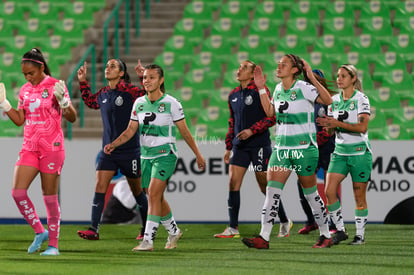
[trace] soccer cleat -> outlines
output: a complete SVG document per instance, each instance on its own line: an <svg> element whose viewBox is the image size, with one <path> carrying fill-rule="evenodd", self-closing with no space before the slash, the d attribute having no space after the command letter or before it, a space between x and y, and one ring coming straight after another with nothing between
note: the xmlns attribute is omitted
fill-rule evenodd
<svg viewBox="0 0 414 275"><path fill-rule="evenodd" d="M365 244L365 242L363 238L361 236L357 235L356 235L353 240L353 241L348 244L351 245L361 245Z"/></svg>
<svg viewBox="0 0 414 275"><path fill-rule="evenodd" d="M330 234L332 235L336 233L337 233L338 230L337 229L335 225L336 224L330 224L329 226Z"/></svg>
<svg viewBox="0 0 414 275"><path fill-rule="evenodd" d="M179 233L175 235L173 235L169 234L165 247L165 249L173 249L177 247L177 243L180 238L181 238L183 234L182 231L179 231Z"/></svg>
<svg viewBox="0 0 414 275"><path fill-rule="evenodd" d="M140 233L136 238L136 240L143 240L145 231L144 228L142 228Z"/></svg>
<svg viewBox="0 0 414 275"><path fill-rule="evenodd" d="M48 240L49 239L49 235L48 230L46 230L42 233L40 233L36 234L34 239L32 243L28 249L28 253L31 254L36 252L40 250L42 243Z"/></svg>
<svg viewBox="0 0 414 275"><path fill-rule="evenodd" d="M132 249L132 251L136 252L143 251L152 251L153 249L153 243L151 243L151 242L147 240L143 240L140 244Z"/></svg>
<svg viewBox="0 0 414 275"><path fill-rule="evenodd" d="M347 235L346 231L338 230L334 236L333 239L333 244L336 245L340 243L340 242L348 239L348 233Z"/></svg>
<svg viewBox="0 0 414 275"><path fill-rule="evenodd" d="M88 230L84 230L84 231L81 230L77 231L77 233L79 236L81 238L89 240L99 240L99 233L98 233L90 228Z"/></svg>
<svg viewBox="0 0 414 275"><path fill-rule="evenodd" d="M314 248L328 248L332 246L333 245L332 240L332 238L327 238L323 235L321 235L318 240L316 244L311 247Z"/></svg>
<svg viewBox="0 0 414 275"><path fill-rule="evenodd" d="M48 246L48 247L44 252L40 253L40 256L59 256L60 254L58 249L52 246Z"/></svg>
<svg viewBox="0 0 414 275"><path fill-rule="evenodd" d="M280 223L280 228L278 236L279 238L288 237L289 237L291 228L292 228L293 224L293 222L289 219L288 218L288 222L284 223Z"/></svg>
<svg viewBox="0 0 414 275"><path fill-rule="evenodd" d="M314 224L306 225L297 232L300 234L308 234L308 233L317 229L318 229L318 225L316 223L312 223Z"/></svg>
<svg viewBox="0 0 414 275"><path fill-rule="evenodd" d="M269 242L265 240L259 235L260 236L258 236L251 238L243 238L242 241L246 246L250 248L263 249L269 249Z"/></svg>
<svg viewBox="0 0 414 275"><path fill-rule="evenodd" d="M214 237L217 238L240 238L240 234L238 230L231 227L227 227L222 233L215 234Z"/></svg>

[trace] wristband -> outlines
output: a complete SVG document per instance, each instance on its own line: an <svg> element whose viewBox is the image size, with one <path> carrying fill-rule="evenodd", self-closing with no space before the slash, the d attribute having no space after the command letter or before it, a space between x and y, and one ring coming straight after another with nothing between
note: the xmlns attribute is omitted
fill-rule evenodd
<svg viewBox="0 0 414 275"><path fill-rule="evenodd" d="M267 94L266 89L262 88L264 89L260 89L259 92L260 95L265 94Z"/></svg>
<svg viewBox="0 0 414 275"><path fill-rule="evenodd" d="M1 103L0 104L0 109L2 109L6 112L9 112L12 108L8 100L6 99Z"/></svg>

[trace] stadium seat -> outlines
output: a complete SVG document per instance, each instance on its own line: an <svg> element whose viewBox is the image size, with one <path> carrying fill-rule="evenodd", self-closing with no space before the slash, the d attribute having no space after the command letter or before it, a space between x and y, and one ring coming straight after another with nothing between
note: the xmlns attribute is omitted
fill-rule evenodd
<svg viewBox="0 0 414 275"><path fill-rule="evenodd" d="M407 69L404 60L399 56L397 52L385 52L387 53L377 55L380 57L376 60L375 65L375 69L372 76L373 80L378 81L383 81L383 77L387 75L390 70L398 69L402 70L406 70Z"/></svg>
<svg viewBox="0 0 414 275"><path fill-rule="evenodd" d="M388 47L388 51L395 52L397 52L400 56L406 62L414 62L414 51L412 50L414 47L414 37L413 33L409 34L408 33L398 34L397 36L392 38L390 45Z"/></svg>
<svg viewBox="0 0 414 275"><path fill-rule="evenodd" d="M72 8L73 4L73 1L71 0L60 0L58 1L48 0L49 4L51 5L53 9L55 9L59 12L63 12L63 13L68 9ZM41 1L44 2L45 0Z"/></svg>
<svg viewBox="0 0 414 275"><path fill-rule="evenodd" d="M38 4L38 0L23 0L25 1L17 0L13 0L11 1L6 1L6 3L14 3L16 7L24 13L26 12L30 12L31 8L36 5Z"/></svg>
<svg viewBox="0 0 414 275"><path fill-rule="evenodd" d="M294 34L301 38L301 39L306 46L313 46L313 44L315 40L318 36L318 31L315 22L305 17L299 17L297 18L291 18L287 21L286 28L286 34L289 35Z"/></svg>
<svg viewBox="0 0 414 275"><path fill-rule="evenodd" d="M345 51L345 47L342 41L338 39L335 35L328 34L320 37L315 40L314 44L313 51L319 52L323 52L326 57L333 62L340 62L341 54Z"/></svg>
<svg viewBox="0 0 414 275"><path fill-rule="evenodd" d="M16 81L20 78L24 78L23 77L21 70L20 62L22 55L17 54L13 52L4 52L1 57L0 60L0 65L1 75L2 79L7 79L10 81Z"/></svg>
<svg viewBox="0 0 414 275"><path fill-rule="evenodd" d="M232 89L241 84L239 82L237 79L237 73L238 67L236 68L228 68L228 69L224 74L223 81L221 85L221 87L231 87Z"/></svg>
<svg viewBox="0 0 414 275"><path fill-rule="evenodd" d="M391 16L389 8L383 3L386 1L372 0L370 1L361 3L360 7L361 11L357 25L361 27L368 23L372 22L372 18L376 17L380 17L383 18L383 22L385 23L387 22L391 22Z"/></svg>
<svg viewBox="0 0 414 275"><path fill-rule="evenodd" d="M72 18L68 18L70 19L65 19L56 23L53 29L53 35L57 35L63 37L64 37L66 43L70 44L71 47L74 47L78 45L83 44L85 40L84 37L84 28L81 27L83 26L76 25L76 21Z"/></svg>
<svg viewBox="0 0 414 275"><path fill-rule="evenodd" d="M222 18L228 18L232 20L232 25L236 26L240 28L246 27L249 23L249 11L252 9L248 6L250 5L245 5L244 1L236 1L232 0L225 3L227 4L222 5L219 16L220 20Z"/></svg>
<svg viewBox="0 0 414 275"><path fill-rule="evenodd" d="M414 106L408 106L400 108L393 113L393 124L404 125L404 128L409 128L414 129Z"/></svg>
<svg viewBox="0 0 414 275"><path fill-rule="evenodd" d="M27 37L27 39L31 40L32 41L36 41L39 39L43 39L48 36L51 32L51 28L48 24L43 24L42 20L38 18L28 18L30 19L24 21L19 27L17 32L19 35L23 35Z"/></svg>
<svg viewBox="0 0 414 275"><path fill-rule="evenodd" d="M369 34L361 34L351 45L350 51L359 52L359 54L363 54L369 62L375 62L379 53L382 53L382 49L381 46L377 40Z"/></svg>
<svg viewBox="0 0 414 275"><path fill-rule="evenodd" d="M359 70L370 72L370 65L368 61L363 54L361 54L358 52L352 52L352 51L345 54L341 55L338 65L339 66L343 64L351 64L353 65Z"/></svg>
<svg viewBox="0 0 414 275"><path fill-rule="evenodd" d="M35 47L40 45L38 44L29 43L27 37L23 35L14 35L16 36L10 38L8 41L4 41L5 47L5 52L14 53L17 58L20 58L27 51L31 48Z"/></svg>
<svg viewBox="0 0 414 275"><path fill-rule="evenodd" d="M346 0L348 1L343 1L339 0L341 1L333 1L327 4L326 7L324 16L324 20L326 19L330 19L338 17L346 18L351 20L351 18L355 24L354 15L354 13L355 7L352 2L353 1Z"/></svg>
<svg viewBox="0 0 414 275"><path fill-rule="evenodd" d="M263 18L267 18L270 21L268 25L281 26L285 23L284 12L285 12L284 8L279 6L280 0L279 2L275 1L263 1L263 2L259 4L256 8L254 16L254 20L259 20ZM291 1L287 1L285 2L289 2Z"/></svg>
<svg viewBox="0 0 414 275"><path fill-rule="evenodd" d="M198 93L197 89L192 87L193 86L184 86L179 89L181 95L180 100L181 103L183 107L185 115L190 119L193 120L191 119L197 118L200 111L201 110L207 106L203 103L206 102L204 97L199 93Z"/></svg>
<svg viewBox="0 0 414 275"><path fill-rule="evenodd" d="M385 116L383 112L379 109L371 104L371 113L369 119L368 130L369 138L372 139L384 139L384 129L387 125L387 121Z"/></svg>
<svg viewBox="0 0 414 275"><path fill-rule="evenodd" d="M280 36L279 29L282 25L277 25L273 23L275 21L269 20L271 19L265 17L261 17L259 18L255 17L249 27L249 30L248 35L257 35L261 37L263 41L267 46L268 47L272 47L276 45L277 41Z"/></svg>
<svg viewBox="0 0 414 275"><path fill-rule="evenodd" d="M201 0L208 9L210 9L214 11L219 9L223 3L223 0Z"/></svg>
<svg viewBox="0 0 414 275"><path fill-rule="evenodd" d="M331 35L336 37L338 41L341 41L344 46L350 46L356 37L354 27L354 20L346 17L337 16L339 17L331 17L323 19L322 23L323 35Z"/></svg>
<svg viewBox="0 0 414 275"><path fill-rule="evenodd" d="M170 87L175 87L175 82L182 78L185 72L185 63L180 60L181 59L176 60L175 55L173 52L163 52L157 56L154 61L155 64L157 64L163 68L165 72L165 81L170 83L168 83Z"/></svg>
<svg viewBox="0 0 414 275"><path fill-rule="evenodd" d="M183 18L175 24L174 28L173 35L181 35L186 37L188 42L194 47L195 46L199 45L204 39L204 29L202 25L196 20L192 18Z"/></svg>
<svg viewBox="0 0 414 275"><path fill-rule="evenodd" d="M228 120L229 116L228 112L224 109L217 106L208 106L207 108L201 111L198 117L197 125L207 125L207 136L212 137L218 134L217 138L225 139L225 135L228 129Z"/></svg>
<svg viewBox="0 0 414 275"><path fill-rule="evenodd" d="M8 23L6 24L12 26L13 28L17 28L25 19L25 13L23 9L16 3L11 1L6 1L8 2L0 2L0 19L1 19Z"/></svg>
<svg viewBox="0 0 414 275"><path fill-rule="evenodd" d="M270 52L269 48L262 38L260 36L256 35L248 35L247 37L241 40L238 51L238 54L242 59L249 59L254 60L255 63L261 63L265 61L269 56ZM246 56L243 58L240 56Z"/></svg>
<svg viewBox="0 0 414 275"><path fill-rule="evenodd" d="M276 49L277 50L273 53L279 56L282 56L286 54L291 54L289 53L295 54L299 56L306 54L308 52L306 44L295 34L291 34L293 35L287 35L282 38L278 40Z"/></svg>
<svg viewBox="0 0 414 275"><path fill-rule="evenodd" d="M67 19L71 18L76 21L76 25L79 25L86 29L94 25L94 8L87 4L87 3L80 1L75 1L77 2L73 2L72 8L65 10L64 14L63 19Z"/></svg>
<svg viewBox="0 0 414 275"><path fill-rule="evenodd" d="M164 46L164 52L170 52L174 53L174 59L179 60L184 63L188 63L193 57L194 53L194 49L193 45L189 42L187 37L182 35L173 35L173 36L169 38L166 42Z"/></svg>
<svg viewBox="0 0 414 275"><path fill-rule="evenodd" d="M3 47L5 47L8 41L13 38L14 34L14 30L12 26L7 23L7 20L0 18L0 48Z"/></svg>
<svg viewBox="0 0 414 275"><path fill-rule="evenodd" d="M29 18L30 19L34 19L34 18L38 19L41 23L41 25L47 26L49 28L53 28L56 23L60 20L60 14L58 9L53 6L48 2L44 1L42 1L32 6L29 12L30 13Z"/></svg>
<svg viewBox="0 0 414 275"><path fill-rule="evenodd" d="M229 41L224 37L220 35L212 35L205 39L202 44L200 53L206 53L206 52L210 53L221 60L223 64L227 62L232 53L232 48Z"/></svg>
<svg viewBox="0 0 414 275"><path fill-rule="evenodd" d="M311 3L314 1L300 1L293 4L290 10L289 17L290 21L291 19L302 18L308 18L306 19L312 23L309 24L319 24L320 20L319 11L318 6Z"/></svg>
<svg viewBox="0 0 414 275"><path fill-rule="evenodd" d="M398 95L392 90L388 87L383 87L370 91L367 95L370 101L370 105L374 107L378 110L381 110L382 114L384 114L385 119L389 119L393 118L394 114L397 110L401 108L401 101Z"/></svg>
<svg viewBox="0 0 414 275"><path fill-rule="evenodd" d="M204 73L204 75L208 78L216 79L221 78L222 72L222 64L221 60L216 57L209 52L203 52L194 56L192 60L190 68L191 70L198 69L203 69Z"/></svg>
<svg viewBox="0 0 414 275"><path fill-rule="evenodd" d="M226 39L232 47L238 46L242 36L241 28L233 23L232 19L228 18L221 18L214 22L211 29L211 35L219 35L222 37L226 37Z"/></svg>
<svg viewBox="0 0 414 275"><path fill-rule="evenodd" d="M370 19L372 20L365 21L360 24L360 26L362 29L362 34L369 34L381 43L379 44L383 46L385 45L389 45L390 42L393 36L393 32L389 18L384 18L380 16L375 16Z"/></svg>
<svg viewBox="0 0 414 275"><path fill-rule="evenodd" d="M196 20L203 26L201 27L205 28L209 26L213 23L213 10L215 9L213 5L206 4L210 1L206 1L194 0L193 1L186 5L185 9L184 10L183 18L193 18L191 19ZM212 1L215 3L218 1Z"/></svg>
<svg viewBox="0 0 414 275"><path fill-rule="evenodd" d="M405 0L407 1L400 2L398 6L397 6L395 10L395 14L393 20L393 26L400 29L410 30L414 29L414 26L409 22L413 22L414 18L414 1L412 0Z"/></svg>
<svg viewBox="0 0 414 275"><path fill-rule="evenodd" d="M382 87L387 87L389 88L393 91L402 99L406 99L412 97L412 96L414 89L413 80L411 76L407 71L399 69L395 69L390 71L385 75L383 76L383 80L381 84Z"/></svg>
<svg viewBox="0 0 414 275"><path fill-rule="evenodd" d="M192 87L197 93L199 95L204 99L208 99L213 91L215 90L215 83L216 79L214 78L209 77L204 73L204 69L194 69L186 73L183 79L182 87Z"/></svg>
<svg viewBox="0 0 414 275"><path fill-rule="evenodd" d="M40 47L42 52L47 60L53 59L57 64L62 65L72 59L71 49L70 44L66 43L65 38L57 35L53 35L51 36L46 38L43 42Z"/></svg>

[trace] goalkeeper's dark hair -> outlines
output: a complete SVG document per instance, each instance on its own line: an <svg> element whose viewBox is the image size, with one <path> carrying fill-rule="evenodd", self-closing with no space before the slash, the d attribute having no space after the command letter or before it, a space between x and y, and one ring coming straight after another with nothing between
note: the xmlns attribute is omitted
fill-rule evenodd
<svg viewBox="0 0 414 275"><path fill-rule="evenodd" d="M32 49L24 54L22 59L21 61L22 65L24 63L30 62L31 63L40 69L43 64L44 68L44 73L47 75L51 76L51 74L50 70L42 53L38 48L32 48Z"/></svg>
<svg viewBox="0 0 414 275"><path fill-rule="evenodd" d="M119 59L116 59L118 63L120 71L123 71L124 73L124 75L120 78L122 79L127 83L131 83L130 77L127 71L127 67L125 62L122 60L118 58Z"/></svg>
<svg viewBox="0 0 414 275"><path fill-rule="evenodd" d="M161 79L162 78L164 77L164 72L160 65L154 64L149 64L145 66L145 70L149 69L153 69L157 71ZM164 82L160 85L160 90L164 93L165 93L165 89Z"/></svg>

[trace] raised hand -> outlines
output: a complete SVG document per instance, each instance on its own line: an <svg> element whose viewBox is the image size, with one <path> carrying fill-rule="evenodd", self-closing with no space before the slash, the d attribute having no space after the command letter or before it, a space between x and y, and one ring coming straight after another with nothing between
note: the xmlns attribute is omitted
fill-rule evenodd
<svg viewBox="0 0 414 275"><path fill-rule="evenodd" d="M256 67L253 74L254 78L254 81L256 85L259 90L265 88L265 86L267 75L263 75L263 72L260 66L256 66Z"/></svg>
<svg viewBox="0 0 414 275"><path fill-rule="evenodd" d="M135 65L135 68L134 68L136 72L137 76L138 75L141 79L144 73L145 68L142 65L140 59L138 59L138 63L136 67Z"/></svg>
<svg viewBox="0 0 414 275"><path fill-rule="evenodd" d="M4 83L0 82L0 109L2 109L6 112L10 111L11 107L12 108L8 100L7 101L6 93L6 89Z"/></svg>
<svg viewBox="0 0 414 275"><path fill-rule="evenodd" d="M86 81L87 67L87 62L85 61L83 66L80 67L77 72L78 78L79 81L82 82Z"/></svg>

